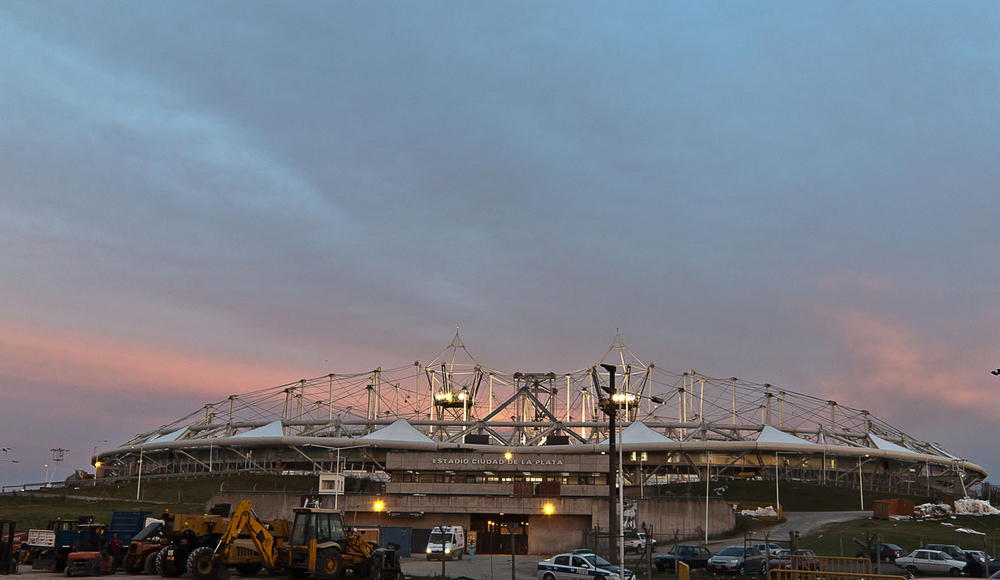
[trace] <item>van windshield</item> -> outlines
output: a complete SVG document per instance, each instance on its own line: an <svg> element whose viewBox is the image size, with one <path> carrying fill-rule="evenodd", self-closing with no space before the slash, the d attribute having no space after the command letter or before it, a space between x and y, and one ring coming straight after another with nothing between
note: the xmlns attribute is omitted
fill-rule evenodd
<svg viewBox="0 0 1000 580"><path fill-rule="evenodd" d="M429 539L429 542L434 543L440 543L453 542L453 534L449 533L437 532L432 532Z"/></svg>

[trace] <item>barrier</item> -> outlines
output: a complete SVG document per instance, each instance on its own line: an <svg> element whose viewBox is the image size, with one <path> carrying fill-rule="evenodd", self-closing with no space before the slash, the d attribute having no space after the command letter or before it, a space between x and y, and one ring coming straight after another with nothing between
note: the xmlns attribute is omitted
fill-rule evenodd
<svg viewBox="0 0 1000 580"><path fill-rule="evenodd" d="M769 571L769 580L905 580L907 577L900 575L890 575L876 574L861 572L836 572L820 569L816 570L774 569ZM839 558L839 560L848 560L845 558Z"/></svg>

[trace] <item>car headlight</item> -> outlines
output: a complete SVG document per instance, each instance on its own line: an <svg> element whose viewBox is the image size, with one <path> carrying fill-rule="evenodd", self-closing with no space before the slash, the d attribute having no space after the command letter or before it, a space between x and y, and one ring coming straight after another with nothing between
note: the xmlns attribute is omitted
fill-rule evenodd
<svg viewBox="0 0 1000 580"><path fill-rule="evenodd" d="M449 554L450 552L450 548L445 548L444 552L446 553L444 554Z"/></svg>
<svg viewBox="0 0 1000 580"><path fill-rule="evenodd" d="M426 550L426 553L430 554L432 550L431 549L429 546Z"/></svg>
<svg viewBox="0 0 1000 580"><path fill-rule="evenodd" d="M737 559L730 559L729 562L730 565L735 565L739 563L739 560Z"/></svg>

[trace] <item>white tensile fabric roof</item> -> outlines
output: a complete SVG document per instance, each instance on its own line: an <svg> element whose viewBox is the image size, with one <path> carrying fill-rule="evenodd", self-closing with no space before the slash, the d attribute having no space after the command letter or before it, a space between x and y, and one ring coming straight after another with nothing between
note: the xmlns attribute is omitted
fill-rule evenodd
<svg viewBox="0 0 1000 580"><path fill-rule="evenodd" d="M283 421L277 420L262 426L233 436L234 437L283 437L284 435Z"/></svg>
<svg viewBox="0 0 1000 580"><path fill-rule="evenodd" d="M756 439L757 442L776 443L789 443L815 445L815 443L786 433L769 425L765 425Z"/></svg>
<svg viewBox="0 0 1000 580"><path fill-rule="evenodd" d="M169 433L155 438L150 441L161 442L168 442L176 440L188 431L187 427L185 427Z"/></svg>
<svg viewBox="0 0 1000 580"><path fill-rule="evenodd" d="M433 443L433 440L427 437L411 425L404 419L401 418L389 425L362 437L359 439L366 440L372 440L423 443Z"/></svg>
<svg viewBox="0 0 1000 580"><path fill-rule="evenodd" d="M913 451L897 444L888 441L881 438L874 434L869 432L868 436L877 449L883 450L910 453L914 453Z"/></svg>

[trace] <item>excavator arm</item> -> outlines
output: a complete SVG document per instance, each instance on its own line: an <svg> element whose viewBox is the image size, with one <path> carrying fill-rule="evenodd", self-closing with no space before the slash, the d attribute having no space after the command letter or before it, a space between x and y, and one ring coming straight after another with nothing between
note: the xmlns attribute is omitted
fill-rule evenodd
<svg viewBox="0 0 1000 580"><path fill-rule="evenodd" d="M244 500L237 506L232 515L230 524L223 534L215 550L215 562L223 561L227 558L234 541L244 529L248 528L250 537L262 558L265 567L269 570L273 570L275 566L275 537L253 513L250 500Z"/></svg>

